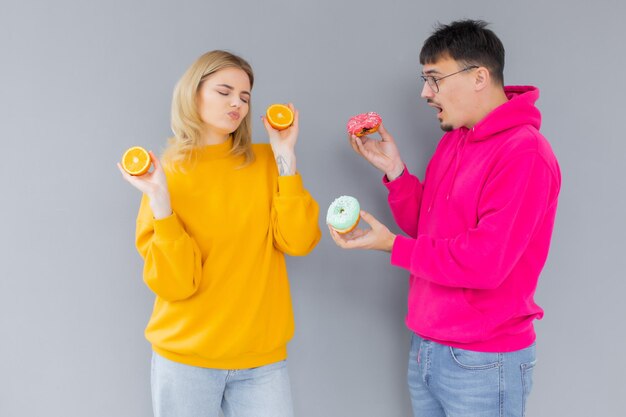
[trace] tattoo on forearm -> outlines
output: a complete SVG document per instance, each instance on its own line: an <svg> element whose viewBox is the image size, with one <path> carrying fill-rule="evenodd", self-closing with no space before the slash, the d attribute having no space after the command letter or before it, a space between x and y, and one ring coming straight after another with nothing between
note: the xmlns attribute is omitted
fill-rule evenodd
<svg viewBox="0 0 626 417"><path fill-rule="evenodd" d="M284 157L282 155L278 155L280 156L276 157L276 162L278 167L279 173L280 176L287 174L291 172L291 167L288 160Z"/></svg>

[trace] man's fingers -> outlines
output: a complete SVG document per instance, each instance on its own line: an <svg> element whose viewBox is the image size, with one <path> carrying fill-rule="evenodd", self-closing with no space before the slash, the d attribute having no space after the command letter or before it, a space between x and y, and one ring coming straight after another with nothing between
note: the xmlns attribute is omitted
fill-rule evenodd
<svg viewBox="0 0 626 417"><path fill-rule="evenodd" d="M368 231L359 228L355 228L350 232L344 235L349 240L355 239L360 237L366 234L367 232Z"/></svg>
<svg viewBox="0 0 626 417"><path fill-rule="evenodd" d="M382 122L379 127L378 132L381 137L383 141L388 142L394 143L395 142L393 138L386 129L383 124Z"/></svg>
<svg viewBox="0 0 626 417"><path fill-rule="evenodd" d="M329 225L328 224L329 231L332 238L338 246L343 247L343 241L335 229L334 229Z"/></svg>
<svg viewBox="0 0 626 417"><path fill-rule="evenodd" d="M348 138L350 145L357 154L362 155L356 143L355 138L353 135L352 136L348 136Z"/></svg>
<svg viewBox="0 0 626 417"><path fill-rule="evenodd" d="M356 229L346 234L342 234L334 229L329 225L329 229L331 236L337 245L342 248L347 249L354 249L363 247L360 240L370 231L365 231L361 229Z"/></svg>
<svg viewBox="0 0 626 417"><path fill-rule="evenodd" d="M373 228L380 226L381 224L376 218L367 212L361 209L360 214L361 218Z"/></svg>
<svg viewBox="0 0 626 417"><path fill-rule="evenodd" d="M355 136L354 142L356 145L358 149L360 154L367 158L369 161L371 158L371 153L366 149L363 141L362 138L356 137Z"/></svg>

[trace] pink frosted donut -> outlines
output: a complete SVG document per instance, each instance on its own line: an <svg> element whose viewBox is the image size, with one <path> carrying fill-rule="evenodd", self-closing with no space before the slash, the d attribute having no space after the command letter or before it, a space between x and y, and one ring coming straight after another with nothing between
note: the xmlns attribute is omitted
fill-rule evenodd
<svg viewBox="0 0 626 417"><path fill-rule="evenodd" d="M354 116L350 118L347 124L347 129L348 133L356 135L358 137L376 132L382 121L382 119L377 113L373 112L369 112Z"/></svg>

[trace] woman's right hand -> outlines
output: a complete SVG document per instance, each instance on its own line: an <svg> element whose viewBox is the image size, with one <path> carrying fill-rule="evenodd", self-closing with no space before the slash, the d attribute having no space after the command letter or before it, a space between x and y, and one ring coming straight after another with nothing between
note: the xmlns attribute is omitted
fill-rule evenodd
<svg viewBox="0 0 626 417"><path fill-rule="evenodd" d="M360 155L371 164L386 174L387 178L391 181L401 175L404 169L404 164L400 157L400 155L394 139L386 130L382 123L378 130L381 140L372 139L367 136L358 137L354 135L349 136L350 143L355 152Z"/></svg>
<svg viewBox="0 0 626 417"><path fill-rule="evenodd" d="M127 173L118 161L117 166L121 173L124 179L140 191L148 196L153 214L155 219L160 219L170 216L172 213L170 198L165 173L157 157L150 151L149 153L153 167L152 171L140 176L133 176Z"/></svg>

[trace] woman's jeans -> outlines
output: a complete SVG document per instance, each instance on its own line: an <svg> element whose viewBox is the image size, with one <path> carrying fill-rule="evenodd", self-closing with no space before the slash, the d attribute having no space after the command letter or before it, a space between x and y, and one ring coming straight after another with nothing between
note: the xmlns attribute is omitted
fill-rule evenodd
<svg viewBox="0 0 626 417"><path fill-rule="evenodd" d="M408 369L408 382L414 417L523 417L525 413L525 405L532 387L532 375L535 362L535 345L518 351L502 353L478 352L456 348L425 340L414 334L412 338Z"/></svg>
<svg viewBox="0 0 626 417"><path fill-rule="evenodd" d="M226 370L196 367L173 362L153 352L151 378L153 408L155 417L218 417L221 408L225 417L293 417L293 412L290 385L287 369L286 360L256 368L237 370Z"/></svg>

